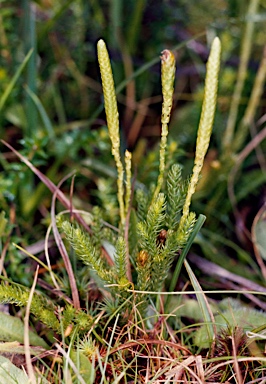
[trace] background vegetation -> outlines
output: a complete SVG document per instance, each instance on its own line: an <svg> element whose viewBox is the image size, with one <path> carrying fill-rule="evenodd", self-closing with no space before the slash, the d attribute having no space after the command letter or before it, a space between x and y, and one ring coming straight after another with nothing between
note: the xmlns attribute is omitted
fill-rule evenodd
<svg viewBox="0 0 266 384"><path fill-rule="evenodd" d="M242 303L234 304L265 311L265 299L250 292L264 290L266 275L264 261L266 257L265 194L266 171L265 84L266 65L265 50L265 29L266 1L260 0L173 1L141 0L92 1L76 0L59 1L47 0L18 2L1 0L0 8L0 136L24 156L56 185L68 174L76 170L72 187L70 178L63 185L63 190L77 208L90 212L95 205L102 208L103 220L114 226L118 225L118 210L116 200L116 173L103 107L103 99L96 53L96 44L100 37L105 40L111 57L119 109L123 153L126 148L132 150L135 185L140 186L156 182L158 174L161 103L160 66L160 52L166 48L175 51L177 62L174 102L171 120L167 162L167 168L177 162L182 164L184 178L190 175L193 163L197 129L202 103L206 61L209 54L210 42L219 35L222 45L222 58L217 109L212 139L192 208L198 214L204 214L207 218L191 249L188 259L202 288L208 290L251 291L242 295L231 293L210 296L214 306L224 298L241 299ZM36 262L12 244L18 244L45 263L44 239L50 220L51 192L7 147L1 144L0 204L2 213L0 220L1 250L1 269L4 276L27 287L32 287ZM64 283L61 288L67 297L71 289L52 237L49 239L51 263ZM72 255L72 262L80 295L85 303L90 282L87 272ZM175 290L183 290L188 280L187 273L184 269ZM39 289L46 289L49 279L39 270ZM203 320L184 311L185 324ZM179 302L174 300L171 309L175 308ZM183 345L192 342L182 339ZM57 210L63 210L58 203ZM27 56L32 47L33 53Z"/></svg>

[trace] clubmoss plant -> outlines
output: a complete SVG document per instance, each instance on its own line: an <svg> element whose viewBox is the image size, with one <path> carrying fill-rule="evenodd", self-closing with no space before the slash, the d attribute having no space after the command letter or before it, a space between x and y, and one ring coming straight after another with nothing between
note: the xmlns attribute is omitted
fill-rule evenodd
<svg viewBox="0 0 266 384"><path fill-rule="evenodd" d="M31 311L36 317L50 328L58 332L60 328L60 324L54 313L56 308L42 296L34 294L31 305ZM9 285L3 282L2 281L0 288L0 303L11 303L22 307L26 306L28 301L30 292L22 287L12 284Z"/></svg>
<svg viewBox="0 0 266 384"><path fill-rule="evenodd" d="M34 316L49 328L54 331L60 333L61 329L66 330L70 326L75 326L77 330L81 333L88 331L92 324L92 318L88 314L81 310L77 310L71 305L67 305L59 315L56 307L51 301L46 299L43 295L34 293L31 303L30 311ZM0 302L14 304L21 307L26 307L29 299L30 291L23 287L13 283L7 284L6 282L2 282L0 286Z"/></svg>
<svg viewBox="0 0 266 384"><path fill-rule="evenodd" d="M162 120L162 133L161 137L159 175L155 188L151 187L149 192L140 189L135 192L137 201L136 214L137 222L133 230L133 239L138 238L137 242L123 236L126 215L129 213L131 190L131 155L127 150L125 156L126 179L124 180L124 167L121 160L118 113L110 62L105 44L101 39L98 43L98 56L100 65L108 129L112 145L112 152L117 166L118 194L121 224L113 255L114 267L104 264L101 249L93 246L93 238L84 232L74 224L67 221L58 220L58 225L75 251L78 257L95 273L102 283L108 289L118 305L132 294L126 290L132 285L136 289L145 292L161 290L174 260L186 245L196 223L196 215L189 211L192 196L197 184L209 143L215 111L220 57L221 48L219 39L215 37L208 62L203 105L198 134L195 161L192 177L189 181L182 179L181 166L177 164L173 165L168 174L165 186L165 161L169 120L172 104L174 85L175 61L173 53L167 50L163 51L161 59L162 65L162 85L163 95ZM127 251L135 267L133 282L131 278L131 271L127 273L128 264ZM138 296L136 300L142 301L143 297Z"/></svg>
<svg viewBox="0 0 266 384"><path fill-rule="evenodd" d="M116 97L110 61L104 41L100 40L97 46L104 96L107 124L117 171L117 193L120 216L119 228L108 228L102 218L101 209L97 207L93 208L90 234L81 226L61 215L57 216L57 226L79 259L86 265L94 280L103 292L109 291L105 296L106 312L116 313L116 309L124 313L120 318L122 323L130 316L134 305L138 304L138 312L141 317L145 316L150 291L161 292L175 258L179 258L182 251L188 244L197 220L194 212L190 212L191 199L196 187L207 149L209 144L216 103L219 65L221 47L219 39L215 38L212 46L207 68L204 99L197 140L195 161L192 177L185 181L182 177L182 167L178 164L173 164L166 176L165 172L167 139L174 87L175 61L173 53L167 50L163 51L161 59L162 65L162 87L163 95L162 118L162 131L160 149L160 160L157 185L132 191L131 174L131 155L127 150L123 158L120 153L119 123ZM49 327L57 332L63 329L68 334L67 330L74 327L78 333L86 332L93 324L93 316L81 310L77 310L69 303L60 311L50 305L36 293L32 299L31 310L34 315ZM0 302L11 302L21 306L26 306L30 292L13 286L1 284ZM132 290L142 291L142 294L132 294Z"/></svg>

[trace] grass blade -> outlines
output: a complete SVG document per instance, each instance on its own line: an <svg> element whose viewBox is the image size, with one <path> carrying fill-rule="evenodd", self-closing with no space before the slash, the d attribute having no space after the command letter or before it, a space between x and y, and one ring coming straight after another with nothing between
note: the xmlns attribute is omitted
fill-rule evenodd
<svg viewBox="0 0 266 384"><path fill-rule="evenodd" d="M33 52L33 49L31 49L26 56L9 83L2 96L0 99L0 111L1 111L8 98L14 87L23 70L28 62Z"/></svg>
<svg viewBox="0 0 266 384"><path fill-rule="evenodd" d="M177 283L182 266L189 250L195 238L200 230L206 219L206 216L200 214L198 219L192 232L186 245L178 259L173 276L169 289L169 292L173 292Z"/></svg>
<svg viewBox="0 0 266 384"><path fill-rule="evenodd" d="M206 297L199 283L188 262L185 259L184 264L188 273L191 283L194 289L202 315L204 322L206 325L208 336L210 343L213 341L214 337L214 317L211 310Z"/></svg>
<svg viewBox="0 0 266 384"><path fill-rule="evenodd" d="M27 86L25 88L27 93L34 104L40 115L43 122L45 128L49 137L49 138L53 138L55 134L54 131L52 124L40 100L36 94Z"/></svg>

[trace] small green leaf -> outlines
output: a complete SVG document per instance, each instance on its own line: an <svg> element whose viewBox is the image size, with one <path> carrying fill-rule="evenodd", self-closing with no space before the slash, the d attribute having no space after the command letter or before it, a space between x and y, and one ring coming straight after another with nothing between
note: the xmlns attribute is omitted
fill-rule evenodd
<svg viewBox="0 0 266 384"><path fill-rule="evenodd" d="M25 111L22 104L16 103L13 104L7 107L9 108L6 108L4 115L6 119L14 125L21 128L25 129L25 128L27 124L27 120L26 116Z"/></svg>
<svg viewBox="0 0 266 384"><path fill-rule="evenodd" d="M218 335L222 329L238 327L242 328L245 331L250 331L263 326L266 322L266 316L265 312L260 311L246 307L238 308L231 307L219 315L215 316L215 323ZM196 345L202 348L206 348L209 346L208 339L207 325L205 324L196 331L194 341Z"/></svg>
<svg viewBox="0 0 266 384"><path fill-rule="evenodd" d="M82 377L86 383L90 384L95 382L95 372L93 364L91 363L89 359L85 354L80 351L77 352L73 350L71 350L70 355L70 357L73 362L77 368L79 373Z"/></svg>
<svg viewBox="0 0 266 384"><path fill-rule="evenodd" d="M170 300L169 305L169 312L174 314L180 317L186 317L191 319L195 322L202 322L203 317L200 308L198 301L194 299L184 299L184 300L180 302L180 299L177 294L177 296L173 296ZM210 305L212 312L218 311L215 305L212 304Z"/></svg>
<svg viewBox="0 0 266 384"><path fill-rule="evenodd" d="M0 356L0 381L1 383L12 384L27 384L31 383L28 377L24 371L18 368L13 364L12 365L11 361L6 358L2 356Z"/></svg>
<svg viewBox="0 0 266 384"><path fill-rule="evenodd" d="M0 99L0 111L1 111L13 89L22 72L24 68L28 62L33 52L33 49L31 49L26 56L23 61L18 68L16 72L10 81L8 85L5 90Z"/></svg>
<svg viewBox="0 0 266 384"><path fill-rule="evenodd" d="M45 128L48 136L51 138L54 137L54 129L50 119L45 110L40 100L37 95L33 92L32 93L31 89L27 86L25 87L26 91L35 105L40 115Z"/></svg>
<svg viewBox="0 0 266 384"><path fill-rule="evenodd" d="M253 225L252 232L253 241L258 251L263 259L266 260L266 207L263 207L258 213L255 220Z"/></svg>
<svg viewBox="0 0 266 384"><path fill-rule="evenodd" d="M7 223L7 219L5 217L5 212L3 211L1 211L0 216L0 239L3 235L4 236Z"/></svg>
<svg viewBox="0 0 266 384"><path fill-rule="evenodd" d="M16 341L12 342L1 342L0 345L0 355L9 354L13 355L16 354L20 354L24 355L25 353L25 347L18 342ZM44 352L45 352L45 349L42 347L30 347L30 354L35 356Z"/></svg>
<svg viewBox="0 0 266 384"><path fill-rule="evenodd" d="M24 324L19 318L8 315L0 311L0 340L3 341L10 341L8 342L16 341L24 345ZM36 334L31 331L29 333L30 345L37 346L41 346L47 349L49 348L45 341L40 337Z"/></svg>

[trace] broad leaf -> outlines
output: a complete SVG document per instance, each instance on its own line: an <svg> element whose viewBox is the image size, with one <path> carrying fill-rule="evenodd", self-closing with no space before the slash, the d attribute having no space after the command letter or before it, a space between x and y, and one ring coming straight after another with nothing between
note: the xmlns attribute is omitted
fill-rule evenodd
<svg viewBox="0 0 266 384"><path fill-rule="evenodd" d="M3 341L10 341L8 342L16 341L24 345L24 325L22 321L18 318L8 315L0 311L0 340ZM49 348L45 341L40 337L36 334L30 330L29 337L30 345L36 346L40 346L46 349Z"/></svg>
<svg viewBox="0 0 266 384"><path fill-rule="evenodd" d="M0 356L0 381L1 383L10 384L27 384L31 383L28 377L24 371L18 368L13 364L12 365L11 361L6 358L2 356Z"/></svg>

